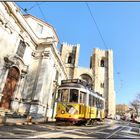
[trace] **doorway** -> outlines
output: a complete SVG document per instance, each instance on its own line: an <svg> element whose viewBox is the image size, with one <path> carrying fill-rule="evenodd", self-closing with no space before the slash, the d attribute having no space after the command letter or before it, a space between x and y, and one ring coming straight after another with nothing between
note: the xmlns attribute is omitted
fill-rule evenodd
<svg viewBox="0 0 140 140"><path fill-rule="evenodd" d="M19 79L20 73L18 68L16 67L11 67L9 70L7 78L5 84L2 94L4 95L2 96L0 106L5 109L10 109L11 101L11 100L13 96L13 94L15 90Z"/></svg>

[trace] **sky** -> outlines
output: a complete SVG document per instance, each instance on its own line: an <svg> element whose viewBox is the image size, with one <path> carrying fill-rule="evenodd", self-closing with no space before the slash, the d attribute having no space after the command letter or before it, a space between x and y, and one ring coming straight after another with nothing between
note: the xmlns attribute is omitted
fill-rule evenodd
<svg viewBox="0 0 140 140"><path fill-rule="evenodd" d="M99 48L104 50L108 49L112 49L114 56L113 60L114 64L114 77L116 96L116 103L127 104L129 105L132 100L134 100L137 94L140 93L140 58L139 60L140 54L140 2L87 2L90 8L92 13L91 17L91 15L87 6L85 2L15 2L19 7L23 9L27 9L27 13L35 16L39 18L52 25L55 29L59 38L60 43L65 42L69 44L80 44L79 67L85 67L89 68L90 58L93 52L93 48ZM97 24L93 23L92 15L93 16ZM98 31L99 29L102 36L103 40L102 39ZM104 46L103 39L106 45ZM26 13L22 11L24 14Z"/></svg>

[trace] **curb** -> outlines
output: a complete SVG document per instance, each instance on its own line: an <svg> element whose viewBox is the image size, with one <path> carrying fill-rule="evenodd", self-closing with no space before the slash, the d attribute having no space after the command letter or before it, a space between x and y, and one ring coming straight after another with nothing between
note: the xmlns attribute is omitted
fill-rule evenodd
<svg viewBox="0 0 140 140"><path fill-rule="evenodd" d="M6 123L0 124L0 126L14 126L27 125L36 125L41 124L46 122L39 122L41 123L37 122L28 122L20 123L22 122L18 122L14 123Z"/></svg>
<svg viewBox="0 0 140 140"><path fill-rule="evenodd" d="M15 119L11 118L9 119L5 119L0 122L0 127L3 126L14 126L19 125L17 126L24 125L36 125L45 123L49 123L43 119L34 119L31 121L27 121L27 119Z"/></svg>

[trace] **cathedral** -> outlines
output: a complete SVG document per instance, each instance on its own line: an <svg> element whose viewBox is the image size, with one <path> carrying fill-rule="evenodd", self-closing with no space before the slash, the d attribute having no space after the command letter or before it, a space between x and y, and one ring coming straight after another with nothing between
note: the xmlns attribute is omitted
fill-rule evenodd
<svg viewBox="0 0 140 140"><path fill-rule="evenodd" d="M53 26L31 15L23 15L20 11L19 7L13 2L0 2L0 67L0 110L6 112L10 111L34 116L34 118L37 117L54 118L56 105L55 99L57 95L57 87L61 84L61 80L76 78L79 78L87 81L91 86L94 91L101 93L105 97L106 101L106 107L105 107L107 115L115 115L115 93L114 89L113 66L113 53L110 49L106 51L95 48L92 55L90 62L90 68L84 68L78 67L78 61L80 45L70 45L66 43L62 43L60 53L57 48L59 39L55 30Z"/></svg>
<svg viewBox="0 0 140 140"><path fill-rule="evenodd" d="M65 66L67 74L68 74L68 78L72 79L75 78L79 78L84 80L88 82L88 83L95 92L99 92L105 99L105 112L107 117L112 116L110 117L114 117L115 115L115 92L114 87L113 68L113 54L112 50L107 50L107 51L96 48L93 51L93 53L90 59L90 68L80 67L78 67L78 62L80 45L79 44L75 45L71 45L66 43L63 43L61 46L60 54L63 62Z"/></svg>

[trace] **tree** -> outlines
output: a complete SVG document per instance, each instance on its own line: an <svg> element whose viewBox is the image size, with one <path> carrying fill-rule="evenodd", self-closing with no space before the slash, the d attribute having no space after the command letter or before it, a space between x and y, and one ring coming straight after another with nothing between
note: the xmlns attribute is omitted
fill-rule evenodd
<svg viewBox="0 0 140 140"><path fill-rule="evenodd" d="M139 114L140 108L140 92L138 95L137 93L136 99L135 99L130 103L132 107L134 107L135 110L137 115Z"/></svg>

